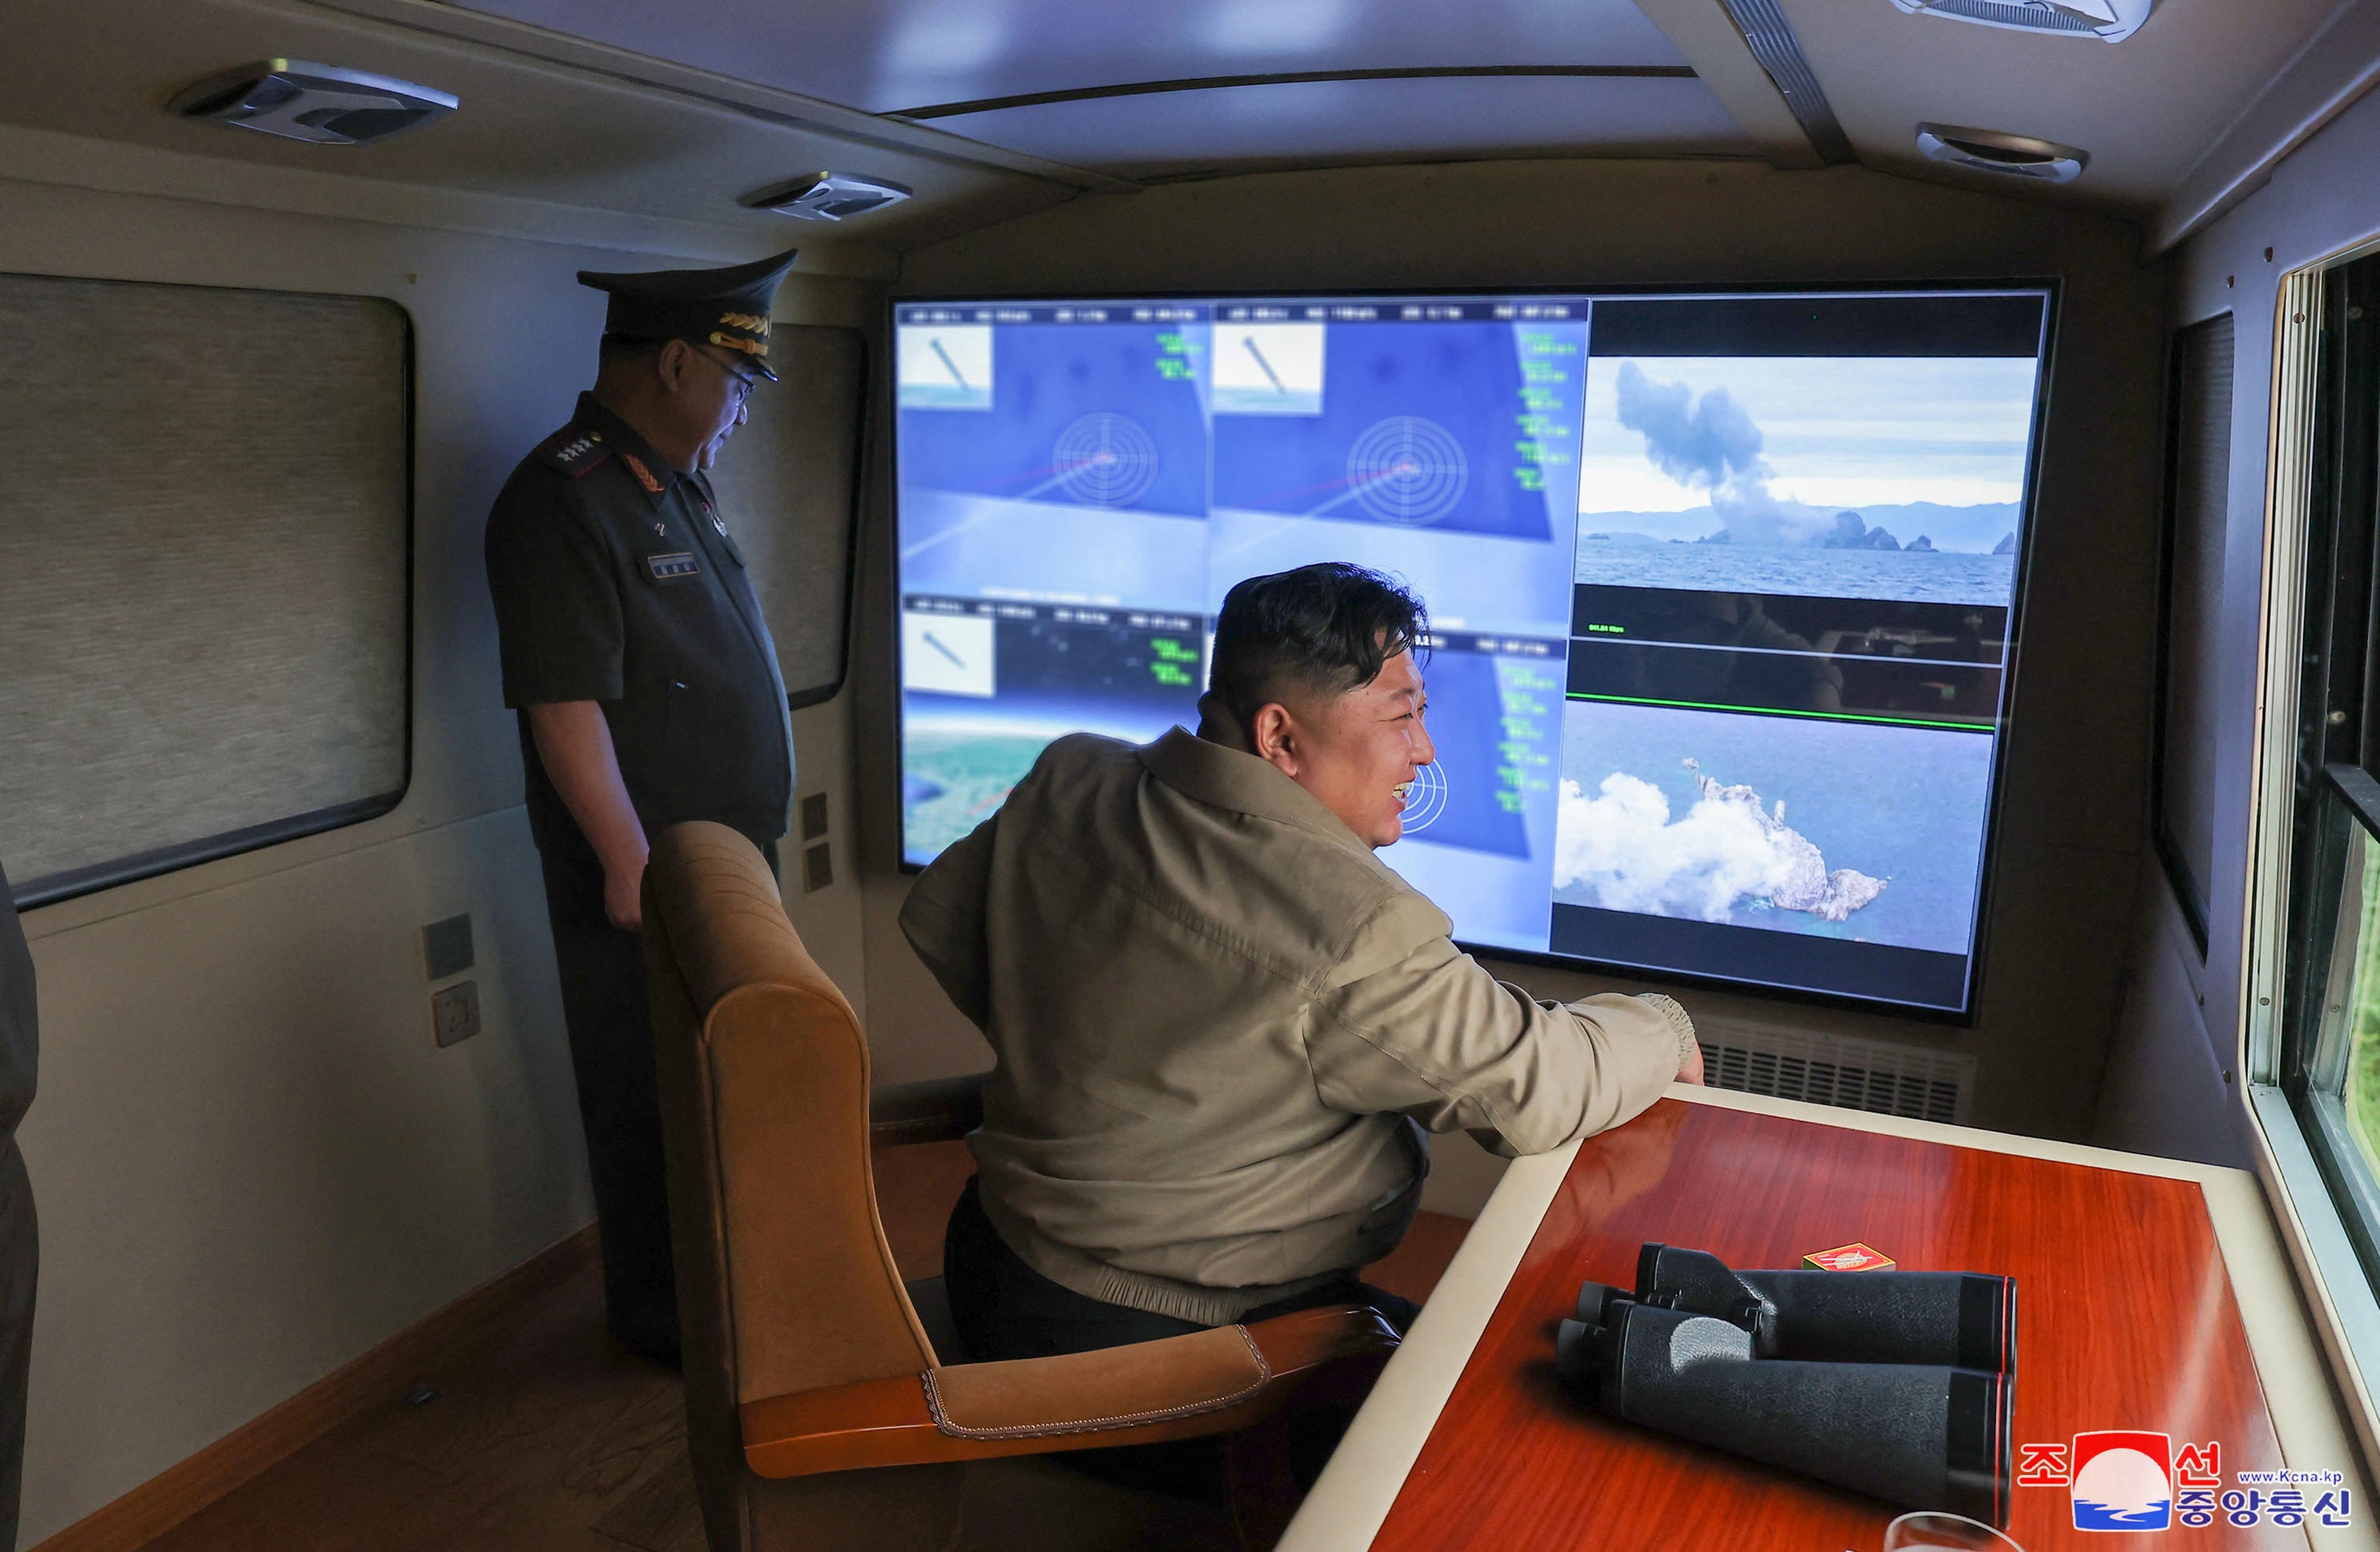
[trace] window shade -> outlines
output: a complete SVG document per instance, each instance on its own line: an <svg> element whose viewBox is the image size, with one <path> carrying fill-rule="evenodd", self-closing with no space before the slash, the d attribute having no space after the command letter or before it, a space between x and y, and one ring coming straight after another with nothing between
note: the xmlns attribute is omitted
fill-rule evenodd
<svg viewBox="0 0 2380 1552"><path fill-rule="evenodd" d="M782 381L759 385L751 397L748 422L731 438L711 474L738 545L751 566L755 588L777 648L789 701L797 708L827 700L844 680L851 563L864 391L865 344L856 330L778 324L771 333L771 358Z"/></svg>
<svg viewBox="0 0 2380 1552"><path fill-rule="evenodd" d="M2165 585L2155 799L2156 843L2204 952L2214 844L2217 617L2222 585L2232 413L2234 320L2227 313L2182 330L2176 335L2170 383Z"/></svg>
<svg viewBox="0 0 2380 1552"><path fill-rule="evenodd" d="M0 274L0 845L18 904L39 903L386 811L406 787L408 741L409 389L407 321L387 300Z"/></svg>

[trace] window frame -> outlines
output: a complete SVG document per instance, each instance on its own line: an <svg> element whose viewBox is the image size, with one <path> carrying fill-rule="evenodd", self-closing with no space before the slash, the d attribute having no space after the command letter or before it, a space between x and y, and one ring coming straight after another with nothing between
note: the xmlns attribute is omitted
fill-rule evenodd
<svg viewBox="0 0 2380 1552"><path fill-rule="evenodd" d="M2345 1204L2339 1221L2370 1281L2380 1285L2380 1179L2362 1158L2350 1132L2344 1104L2345 1053L2325 1049L2324 1012L2336 981L2339 891L2335 882L2342 850L2352 845L2360 830L2380 852L2380 782L2358 766L2335 763L2323 767L2314 793L2300 800L2305 814L2303 894L2298 903L2304 944L2330 944L2328 953L2302 952L2293 958L2291 983L2282 1018L2279 1081L2335 1205Z"/></svg>
<svg viewBox="0 0 2380 1552"><path fill-rule="evenodd" d="M2380 790L2371 756L2380 737L2380 553L2369 517L2380 480L2380 308L2349 319L2350 295L2380 285L2380 241L2311 263L2282 277L2276 299L2259 658L2263 700L2254 750L2240 1044L2247 1107L2275 1212L2339 1386L2368 1447L2380 1434L2380 1194L2363 1188L2338 1107L2325 1107L2305 1080L2307 951L2333 914L2317 908L2324 868L2318 828L2325 803L2380 837ZM2361 503L2363 523L2340 521Z"/></svg>

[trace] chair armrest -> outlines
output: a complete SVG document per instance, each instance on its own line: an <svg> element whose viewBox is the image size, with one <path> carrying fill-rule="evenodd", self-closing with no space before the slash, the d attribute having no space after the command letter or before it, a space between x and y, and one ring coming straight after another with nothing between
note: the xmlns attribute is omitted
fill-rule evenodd
<svg viewBox="0 0 2380 1552"><path fill-rule="evenodd" d="M1368 1307L1346 1306L1299 1312L1248 1327L1235 1326L1145 1343L1055 1357L950 1367L749 1401L739 1409L747 1465L760 1477L779 1478L869 1467L938 1462L1158 1442L1235 1431L1302 1400L1340 1401L1360 1398L1399 1341L1383 1317Z"/></svg>
<svg viewBox="0 0 2380 1552"><path fill-rule="evenodd" d="M870 1142L875 1148L959 1139L981 1123L984 1073L876 1088L870 1097Z"/></svg>

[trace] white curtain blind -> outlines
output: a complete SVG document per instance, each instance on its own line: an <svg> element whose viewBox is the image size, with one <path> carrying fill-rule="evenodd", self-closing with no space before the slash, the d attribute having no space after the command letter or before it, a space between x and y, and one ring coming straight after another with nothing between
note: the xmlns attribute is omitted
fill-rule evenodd
<svg viewBox="0 0 2380 1552"><path fill-rule="evenodd" d="M19 903L37 903L387 810L407 784L408 721L408 331L402 309L377 299L0 274L0 850Z"/></svg>

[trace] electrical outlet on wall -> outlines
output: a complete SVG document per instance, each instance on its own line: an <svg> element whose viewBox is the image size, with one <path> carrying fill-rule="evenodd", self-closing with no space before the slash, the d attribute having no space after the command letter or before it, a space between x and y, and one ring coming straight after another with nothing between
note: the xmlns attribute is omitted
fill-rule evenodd
<svg viewBox="0 0 2380 1552"><path fill-rule="evenodd" d="M475 961L471 918L468 913L445 918L424 927L419 933L426 977L433 981L445 979L472 968Z"/></svg>
<svg viewBox="0 0 2380 1552"><path fill-rule="evenodd" d="M447 1048L477 1036L481 1028L480 1003L475 981L465 980L435 992L431 999L433 1036L438 1048Z"/></svg>

